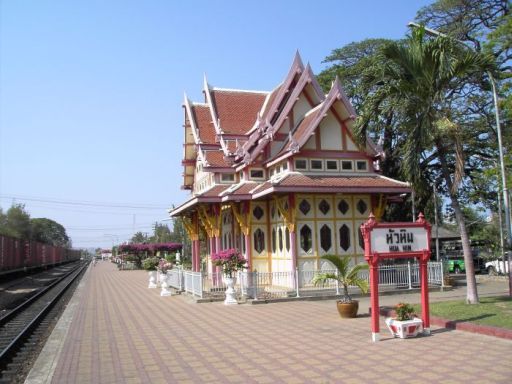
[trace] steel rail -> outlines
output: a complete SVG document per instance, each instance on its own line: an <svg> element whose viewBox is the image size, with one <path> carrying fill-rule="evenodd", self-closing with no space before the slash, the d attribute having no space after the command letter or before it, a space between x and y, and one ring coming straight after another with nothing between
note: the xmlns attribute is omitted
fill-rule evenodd
<svg viewBox="0 0 512 384"><path fill-rule="evenodd" d="M34 295L22 303L0 318L0 326L1 326L8 322L10 319L18 314L26 307L30 305L47 292L55 286L65 279L79 268L82 266L80 264L70 271L69 271L64 275L56 278L51 284L43 288L38 292Z"/></svg>
<svg viewBox="0 0 512 384"><path fill-rule="evenodd" d="M44 317L47 312L52 308L69 287L77 278L88 265L87 263L78 267L54 283L45 290L44 293L48 293L49 289L53 288L58 284L63 282L66 278L70 278L60 290L56 294L32 319L12 340L0 353L0 368L8 365L7 358L12 354L14 349L29 333ZM26 302L15 308L16 312L15 314L20 314L27 305ZM8 322L3 320L7 317L11 318L15 316L11 314L15 311L13 311L2 318L1 320L4 321L4 325ZM36 298L41 298L42 294L38 294ZM35 300L31 300L30 303L33 304Z"/></svg>

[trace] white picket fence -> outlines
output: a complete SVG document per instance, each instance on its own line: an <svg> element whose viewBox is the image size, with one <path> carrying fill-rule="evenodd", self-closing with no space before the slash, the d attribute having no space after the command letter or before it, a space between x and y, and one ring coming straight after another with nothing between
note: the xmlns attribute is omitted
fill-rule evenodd
<svg viewBox="0 0 512 384"><path fill-rule="evenodd" d="M236 289L239 296L257 300L262 299L309 296L325 296L338 295L342 292L342 288L337 281L332 281L320 286L316 286L311 282L316 274L329 271L301 271L297 270L288 272L238 272L237 277ZM193 295L202 298L224 297L225 286L220 273L193 272L179 268L175 268L167 272L169 285L176 289ZM379 266L379 290L394 289L411 289L419 287L419 264L412 262L403 264L383 265ZM429 286L443 287L443 268L441 262L428 262L428 280ZM369 271L363 271L361 277L369 280ZM359 289L350 286L350 293L357 293Z"/></svg>

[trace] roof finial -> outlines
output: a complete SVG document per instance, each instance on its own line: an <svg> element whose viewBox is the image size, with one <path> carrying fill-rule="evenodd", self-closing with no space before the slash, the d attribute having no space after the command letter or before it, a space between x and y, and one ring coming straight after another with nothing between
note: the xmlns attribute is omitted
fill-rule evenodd
<svg viewBox="0 0 512 384"><path fill-rule="evenodd" d="M209 89L209 85L207 79L207 75L205 71L203 81L203 85L204 91L210 90Z"/></svg>
<svg viewBox="0 0 512 384"><path fill-rule="evenodd" d="M298 66L300 69L301 71L304 67L304 65L303 63L298 49L297 49L295 54L292 66Z"/></svg>

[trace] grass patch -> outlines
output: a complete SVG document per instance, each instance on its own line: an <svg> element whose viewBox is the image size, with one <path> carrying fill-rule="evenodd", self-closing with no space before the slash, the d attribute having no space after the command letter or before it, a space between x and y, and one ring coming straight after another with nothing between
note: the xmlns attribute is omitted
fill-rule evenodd
<svg viewBox="0 0 512 384"><path fill-rule="evenodd" d="M512 297L488 297L486 298L480 298L480 303L471 305L465 303L465 301L451 301L430 303L430 315L444 318L450 320L464 322L472 322L478 324L498 327L503 328L512 329ZM415 305L414 308L419 314L421 311L421 305Z"/></svg>

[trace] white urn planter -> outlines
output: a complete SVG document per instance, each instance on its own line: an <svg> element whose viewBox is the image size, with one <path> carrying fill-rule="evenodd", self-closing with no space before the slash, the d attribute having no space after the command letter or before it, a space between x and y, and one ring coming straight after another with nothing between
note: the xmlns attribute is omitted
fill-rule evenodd
<svg viewBox="0 0 512 384"><path fill-rule="evenodd" d="M171 296L172 294L170 287L168 283L168 279L167 274L162 273L161 275L160 273L160 281L161 291L160 296Z"/></svg>
<svg viewBox="0 0 512 384"><path fill-rule="evenodd" d="M407 338L416 337L419 333L423 331L423 321L418 318L414 318L410 320L406 320L402 321L392 318L386 318L385 322L389 330L394 337L398 337L402 339Z"/></svg>
<svg viewBox="0 0 512 384"><path fill-rule="evenodd" d="M230 277L225 275L224 277L223 275L223 281L226 286L227 287L225 292L226 296L224 303L226 305L231 305L238 304L238 303L235 296L236 292L234 288L234 286L236 283L236 277Z"/></svg>
<svg viewBox="0 0 512 384"><path fill-rule="evenodd" d="M157 288L156 279L157 281L157 271L150 271L148 272L149 276L149 281L148 288Z"/></svg>
<svg viewBox="0 0 512 384"><path fill-rule="evenodd" d="M158 276L157 281L157 286L160 287L161 287L162 284L166 279L167 278L166 273L161 273L163 272L158 271L157 276Z"/></svg>

